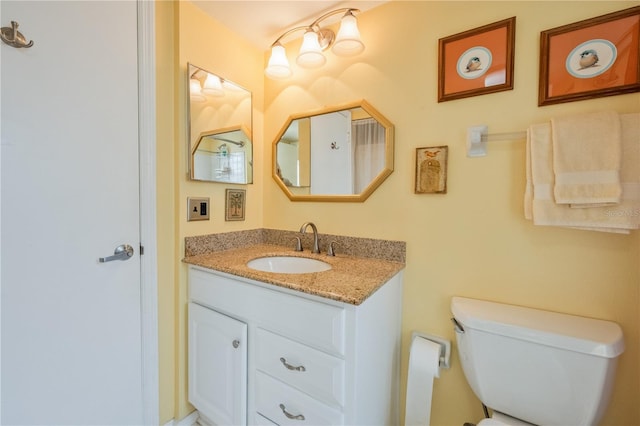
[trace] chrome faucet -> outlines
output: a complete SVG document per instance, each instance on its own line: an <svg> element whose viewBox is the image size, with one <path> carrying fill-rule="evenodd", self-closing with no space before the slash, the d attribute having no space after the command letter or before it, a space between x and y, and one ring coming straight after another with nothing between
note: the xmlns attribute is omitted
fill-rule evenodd
<svg viewBox="0 0 640 426"><path fill-rule="evenodd" d="M318 235L317 228L315 224L311 222L306 222L301 226L300 231L300 233L305 234L308 226L311 226L313 233L314 241L313 246L312 253L320 253Z"/></svg>

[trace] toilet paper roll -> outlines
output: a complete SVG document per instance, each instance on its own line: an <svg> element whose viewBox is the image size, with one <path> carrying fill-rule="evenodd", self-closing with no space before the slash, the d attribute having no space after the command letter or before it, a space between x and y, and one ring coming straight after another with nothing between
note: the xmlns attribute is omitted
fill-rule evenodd
<svg viewBox="0 0 640 426"><path fill-rule="evenodd" d="M408 373L405 413L405 426L428 426L430 422L431 405L432 401L433 379L439 377L439 369L440 347L438 343L425 339L416 335L411 343Z"/></svg>

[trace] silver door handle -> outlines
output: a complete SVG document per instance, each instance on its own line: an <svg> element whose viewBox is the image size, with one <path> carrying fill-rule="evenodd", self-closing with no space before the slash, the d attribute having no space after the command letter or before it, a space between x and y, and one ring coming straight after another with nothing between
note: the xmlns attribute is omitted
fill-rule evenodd
<svg viewBox="0 0 640 426"><path fill-rule="evenodd" d="M101 257L97 260L101 263L103 263L118 260L127 260L134 255L134 251L133 247L127 244L124 244L119 246L114 250L114 255L106 257Z"/></svg>

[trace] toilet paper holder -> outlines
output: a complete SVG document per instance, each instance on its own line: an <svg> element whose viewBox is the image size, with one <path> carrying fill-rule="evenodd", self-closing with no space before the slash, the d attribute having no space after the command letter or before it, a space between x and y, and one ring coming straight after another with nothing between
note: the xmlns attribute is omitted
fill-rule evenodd
<svg viewBox="0 0 640 426"><path fill-rule="evenodd" d="M414 331L412 334L412 342L417 337L423 338L431 341L436 343L440 345L439 367L449 369L450 367L451 341L438 336L431 335L431 334Z"/></svg>

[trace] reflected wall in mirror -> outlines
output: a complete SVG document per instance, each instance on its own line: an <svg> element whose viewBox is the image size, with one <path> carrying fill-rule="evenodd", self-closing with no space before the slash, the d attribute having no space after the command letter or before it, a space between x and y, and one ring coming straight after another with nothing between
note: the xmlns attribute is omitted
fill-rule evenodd
<svg viewBox="0 0 640 426"><path fill-rule="evenodd" d="M365 201L393 170L394 132L393 125L367 102L363 100L358 102L304 114L298 114L290 116L275 140L273 146L273 178L292 201Z"/></svg>
<svg viewBox="0 0 640 426"><path fill-rule="evenodd" d="M192 180L245 184L253 183L252 133L252 97L251 92L230 81L205 70L192 64L188 64L188 82L189 94L188 111L189 133L189 175Z"/></svg>

